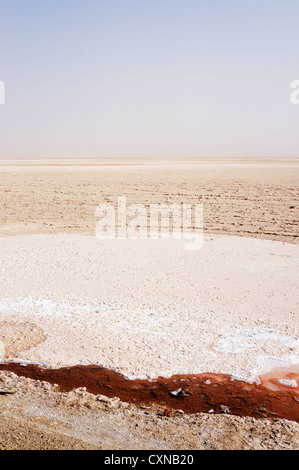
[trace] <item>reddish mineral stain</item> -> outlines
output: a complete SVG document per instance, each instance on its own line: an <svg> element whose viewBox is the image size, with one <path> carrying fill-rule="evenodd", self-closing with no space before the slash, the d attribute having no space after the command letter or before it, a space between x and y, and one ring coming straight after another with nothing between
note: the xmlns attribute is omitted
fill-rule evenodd
<svg viewBox="0 0 299 470"><path fill-rule="evenodd" d="M123 401L136 404L145 403L154 403L161 406L169 411L179 409L187 413L207 412L224 413L240 416L249 416L257 418L283 418L299 422L299 365L274 370L260 376L260 383L250 383L239 380L232 380L230 375L209 373L182 375L174 375L169 378L159 377L154 380L135 379L131 380L116 372L96 365L64 367L53 369L43 368L35 364L24 365L16 363L0 363L0 370L11 371L18 375L37 380L47 381L52 384L59 384L60 390L66 392L79 387L86 387L87 391L93 394L100 394L110 397L117 397ZM282 379L289 382L280 383ZM290 387L289 383L297 384Z"/></svg>

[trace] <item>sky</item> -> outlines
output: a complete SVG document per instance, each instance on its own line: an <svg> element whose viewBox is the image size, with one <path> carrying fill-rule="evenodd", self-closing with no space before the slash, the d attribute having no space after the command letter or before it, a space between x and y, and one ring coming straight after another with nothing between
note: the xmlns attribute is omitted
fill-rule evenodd
<svg viewBox="0 0 299 470"><path fill-rule="evenodd" d="M245 156L250 157L299 157L299 104L291 104L291 83L299 79L299 2L295 0L135 0L0 0L0 80L5 87L5 104L0 104L0 158L121 158L158 157L169 158Z"/></svg>

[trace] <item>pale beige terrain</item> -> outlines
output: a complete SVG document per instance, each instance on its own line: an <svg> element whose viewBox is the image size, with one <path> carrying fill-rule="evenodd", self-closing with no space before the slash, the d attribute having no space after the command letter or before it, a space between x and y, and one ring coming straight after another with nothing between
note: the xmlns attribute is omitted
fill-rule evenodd
<svg viewBox="0 0 299 470"><path fill-rule="evenodd" d="M94 235L96 226L95 209L100 203L107 202L116 205L118 196L126 196L129 204L177 203L204 204L204 231L208 234L222 234L271 240L285 243L266 247L266 262L274 263L291 273L299 238L299 201L298 182L299 160L232 160L211 162L203 161L175 162L170 165L168 161L144 162L103 162L97 166L94 162L67 162L63 165L53 161L41 166L32 160L27 166L4 161L0 162L0 190L1 202L0 233L3 244L2 254L5 261L13 262L13 238L21 248L20 236L33 234L68 234ZM290 421L243 418L227 415L176 415L169 418L160 418L158 409L145 410L120 402L92 396L83 391L64 394L45 384L18 378L8 373L1 373L0 383L17 386L16 394L0 396L0 449L54 449L58 448L87 449L299 449L298 424ZM279 288L271 293L271 278L267 282L268 302L264 306L263 319L256 311L250 318L252 331L268 335L267 322L273 318L271 309L275 307L278 291L285 318L275 318L275 324L284 338L291 333L292 342L281 354L296 354L298 336L297 313L292 307L297 297L293 287L289 296L286 290L290 278L285 277ZM42 323L30 322L30 308L21 322L16 312L9 320L3 309L2 328L6 342L6 355L20 357L35 351L44 342L46 329L41 328ZM30 259L29 253L21 250L8 277L0 266L1 297L13 295L13 279L16 283L19 298L37 288L45 295L47 284L43 282L43 268ZM143 292L147 309L150 302L147 280L143 283L140 275L137 294ZM59 301L63 301L63 284L55 283L55 272L51 271L51 282ZM140 316L137 310L138 298L130 287L128 278L127 288L137 320ZM65 271L60 264L62 258L56 257L54 242L52 261L60 273ZM193 286L187 285L186 292L190 294L188 308L192 313ZM116 296L110 273L107 295ZM231 319L240 323L244 312L236 310ZM86 278L82 284L82 301L85 294L90 294ZM166 295L155 300L157 309L167 301ZM38 283L34 283L31 269L39 271ZM70 272L75 272L72 258L68 256ZM263 283L254 301L258 305L263 287ZM277 353L275 345L266 354ZM123 303L127 292L123 291L120 298ZM36 246L33 238L26 246ZM73 282L74 298L78 290ZM279 272L275 272L277 277L275 282L279 283ZM3 302L8 312L11 307ZM31 274L25 278L26 271Z"/></svg>
<svg viewBox="0 0 299 470"><path fill-rule="evenodd" d="M92 395L81 389L66 393L60 392L58 388L47 383L18 377L14 374L0 372L0 385L15 387L18 391L12 395L0 396L0 450L29 450L55 450L59 449L84 450L184 450L188 451L199 450L299 450L299 424L287 420L246 418L227 415L213 415L201 413L189 415L173 412L170 418L163 416L163 408L154 405L150 406L141 404L137 406L114 399L109 399L102 395Z"/></svg>
<svg viewBox="0 0 299 470"><path fill-rule="evenodd" d="M95 234L95 210L98 205L107 202L116 205L119 196L126 196L128 204L139 203L146 205L157 203L183 203L195 204L202 203L204 208L204 230L208 233L222 233L266 238L294 243L298 243L299 229L299 203L298 182L299 160L271 160L251 161L241 160L211 162L177 162L173 163L158 161L155 165L151 162L141 164L113 165L80 165L56 166L52 163L45 166L32 165L20 166L0 165L0 184L1 208L0 235L31 233L80 232Z"/></svg>

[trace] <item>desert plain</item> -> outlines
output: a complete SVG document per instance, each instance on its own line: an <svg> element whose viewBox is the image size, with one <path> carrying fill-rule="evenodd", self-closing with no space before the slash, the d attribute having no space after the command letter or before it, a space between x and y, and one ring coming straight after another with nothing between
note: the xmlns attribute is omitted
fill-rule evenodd
<svg viewBox="0 0 299 470"><path fill-rule="evenodd" d="M2 365L11 365L0 373L0 449L185 449L189 450L232 449L299 449L299 328L298 311L299 223L298 159L283 158L245 159L194 159L183 160L52 160L0 161L1 216L0 221L0 353ZM128 204L140 204L146 209L152 204L202 205L203 211L202 247L187 251L184 239L98 239L96 209L101 203L117 207L118 196L125 196ZM106 393L90 391L83 384L67 391L43 375L33 377L24 372L32 364L48 370L96 365L118 373L131 383L130 394L123 400L111 384ZM225 385L215 377L231 376L231 382L248 384L248 396L253 385L269 392L272 401L279 400L293 411L286 419L262 402L246 415L232 413L229 393L225 402ZM191 381L201 374L213 374L205 378L204 384L222 388L221 400L214 410L208 399L204 411L184 412L184 404L196 397L196 388ZM176 376L170 410L167 400L137 400L141 380L154 384L160 378L167 379ZM283 403L286 396L292 407ZM178 405L173 404L177 393Z"/></svg>

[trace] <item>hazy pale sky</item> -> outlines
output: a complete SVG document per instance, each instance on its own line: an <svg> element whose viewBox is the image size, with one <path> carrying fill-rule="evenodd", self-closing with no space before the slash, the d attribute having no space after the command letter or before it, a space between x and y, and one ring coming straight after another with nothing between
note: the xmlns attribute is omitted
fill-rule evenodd
<svg viewBox="0 0 299 470"><path fill-rule="evenodd" d="M299 79L299 0L131 0L0 0L0 79L5 85L5 104L0 106L0 158L47 157L141 157L252 156L299 156L299 105L290 104L291 82Z"/></svg>

